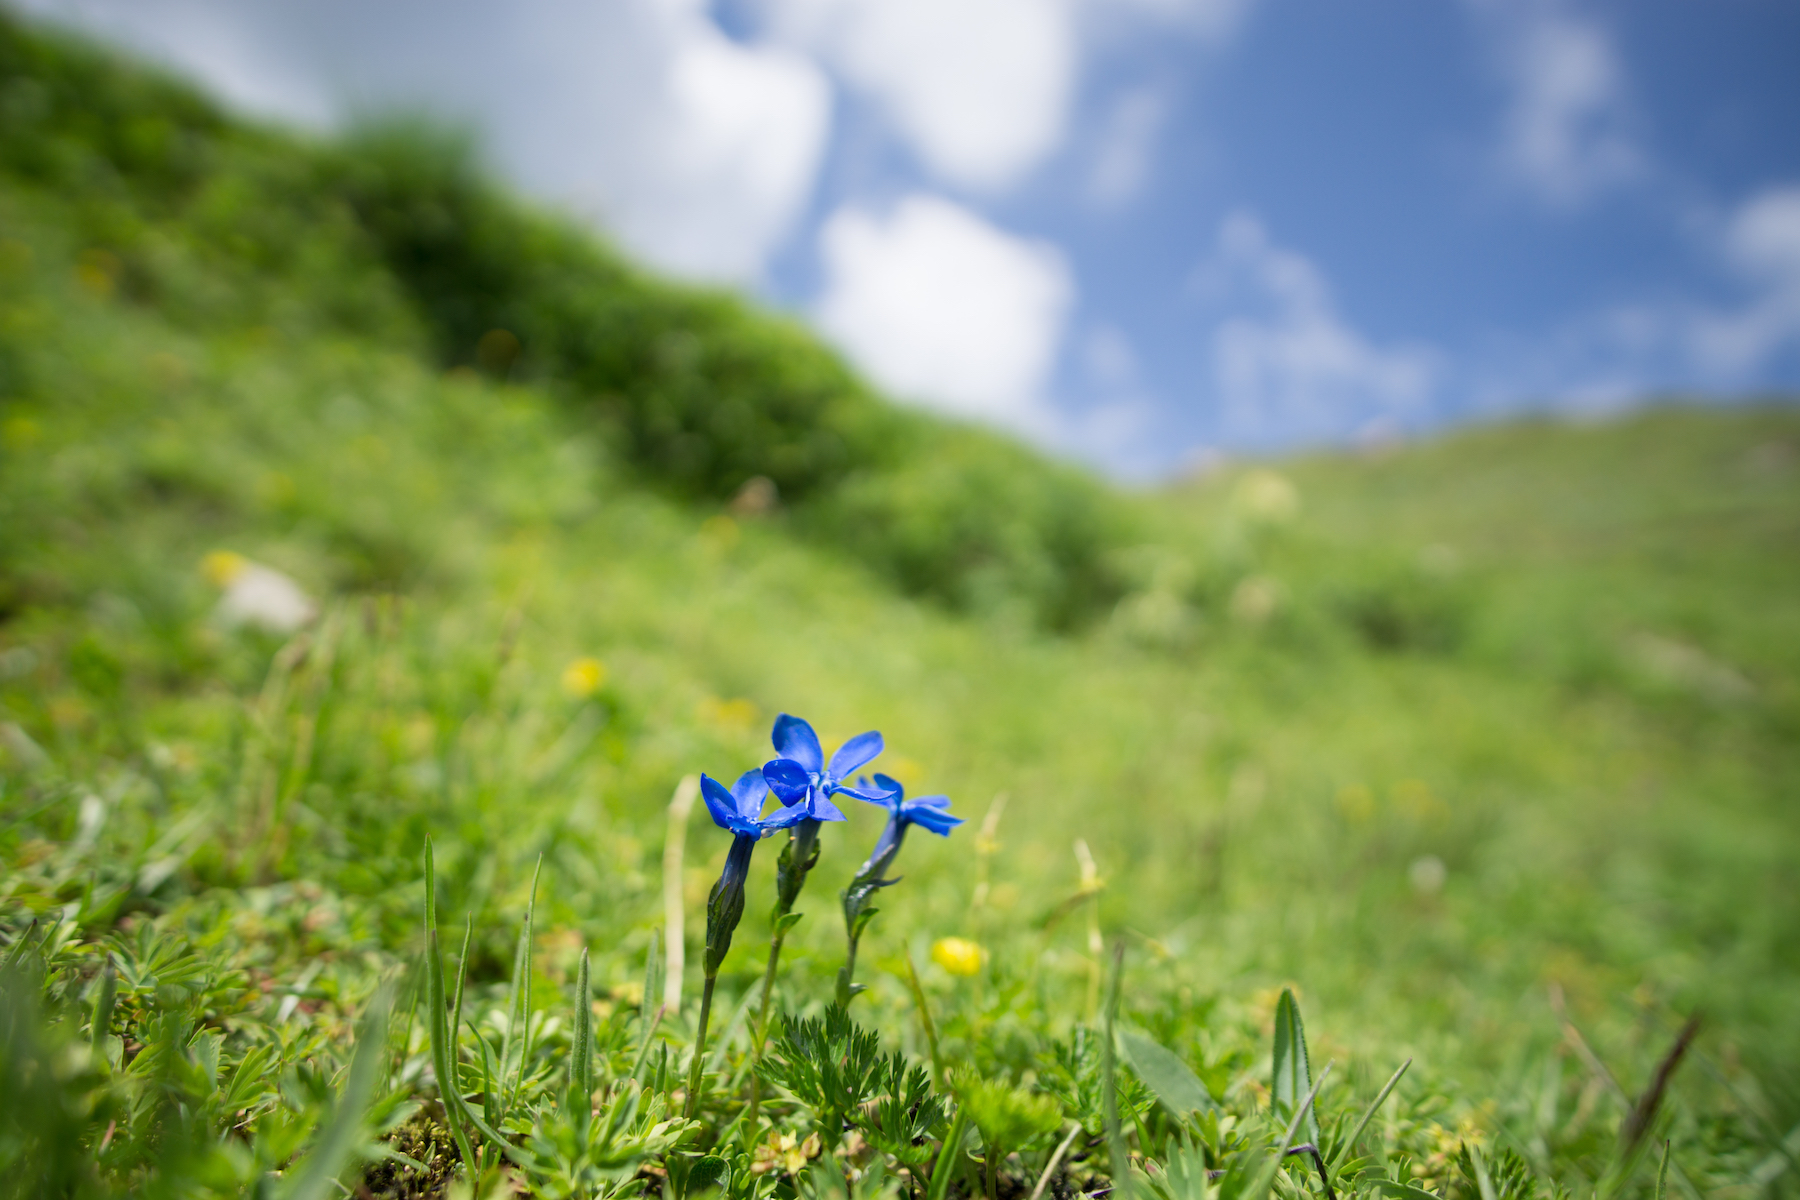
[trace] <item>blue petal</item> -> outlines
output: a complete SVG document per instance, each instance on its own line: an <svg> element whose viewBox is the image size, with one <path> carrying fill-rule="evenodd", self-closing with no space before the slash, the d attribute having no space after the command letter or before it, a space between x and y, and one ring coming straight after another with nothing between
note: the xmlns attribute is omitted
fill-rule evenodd
<svg viewBox="0 0 1800 1200"><path fill-rule="evenodd" d="M890 793L890 800L896 803L904 799L904 788L902 784L891 776L878 772L873 776L878 789L884 789ZM867 787L860 778L857 786Z"/></svg>
<svg viewBox="0 0 1800 1200"><path fill-rule="evenodd" d="M810 724L803 720L784 713L778 716L772 731L773 746L781 757L797 762L809 772L819 772L823 766L823 753L817 736Z"/></svg>
<svg viewBox="0 0 1800 1200"><path fill-rule="evenodd" d="M942 807L916 802L912 805L908 805L901 818L941 836L947 836L952 829L963 823L964 819L952 815Z"/></svg>
<svg viewBox="0 0 1800 1200"><path fill-rule="evenodd" d="M787 758L779 758L765 764L762 770L764 780L782 803L791 804L804 800L810 794L811 776L803 764Z"/></svg>
<svg viewBox="0 0 1800 1200"><path fill-rule="evenodd" d="M815 794L808 805L808 816L812 819L823 821L847 821L846 815L827 799L823 794Z"/></svg>
<svg viewBox="0 0 1800 1200"><path fill-rule="evenodd" d="M884 748L884 743L880 732L872 731L858 735L846 742L832 757L828 773L832 779L843 779L881 754Z"/></svg>
<svg viewBox="0 0 1800 1200"><path fill-rule="evenodd" d="M892 803L893 793L886 790L869 789L863 790L840 784L830 786L829 793L835 795L840 794L847 795L892 809L894 807Z"/></svg>
<svg viewBox="0 0 1800 1200"><path fill-rule="evenodd" d="M742 815L753 819L759 817L770 789L760 769L753 769L742 774L731 789L736 811Z"/></svg>
<svg viewBox="0 0 1800 1200"><path fill-rule="evenodd" d="M889 794L882 796L883 787L871 784L867 776L860 776L856 781L854 790L846 788L844 790L860 799L882 806L891 813L897 811L900 792L896 789L890 789ZM894 782L884 776L877 774L876 780L885 780L890 785ZM876 800L871 797L882 797Z"/></svg>
<svg viewBox="0 0 1800 1200"><path fill-rule="evenodd" d="M722 785L707 775L701 774L701 794L715 823L723 828L734 829L734 824L739 818L735 797Z"/></svg>
<svg viewBox="0 0 1800 1200"><path fill-rule="evenodd" d="M807 804L797 803L790 806L779 808L760 823L763 829L772 832L790 827L809 817Z"/></svg>

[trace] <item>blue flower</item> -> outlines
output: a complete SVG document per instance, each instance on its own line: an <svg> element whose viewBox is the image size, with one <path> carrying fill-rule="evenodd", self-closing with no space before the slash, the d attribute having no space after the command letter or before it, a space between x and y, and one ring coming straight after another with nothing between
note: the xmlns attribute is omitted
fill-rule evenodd
<svg viewBox="0 0 1800 1200"><path fill-rule="evenodd" d="M740 836L759 838L780 829L786 828L808 817L805 806L795 805L779 808L765 819L761 814L771 790L761 770L744 772L729 791L717 781L706 775L701 775L701 790L703 798L716 824Z"/></svg>
<svg viewBox="0 0 1800 1200"><path fill-rule="evenodd" d="M719 782L703 774L701 778L701 793L716 824L735 835L721 876L709 895L704 970L709 981L715 976L727 952L744 907L744 887L756 842L775 830L788 827L806 818L804 807L797 805L779 809L765 818L761 815L770 791L759 770L745 772L729 791Z"/></svg>
<svg viewBox="0 0 1800 1200"><path fill-rule="evenodd" d="M837 821L847 818L828 798L841 793L874 803L884 803L887 792L854 789L843 782L849 775L877 757L885 747L880 733L871 730L847 741L826 764L817 734L806 721L783 713L776 721L772 735L774 746L780 757L764 765L762 774L771 789L785 805L805 804L807 819Z"/></svg>
<svg viewBox="0 0 1800 1200"><path fill-rule="evenodd" d="M906 801L901 783L879 772L872 787L866 779L858 779L858 790L842 790L887 809L890 816L872 853L841 895L847 938L847 956L837 980L837 1003L846 1006L864 987L854 982L856 956L861 935L878 910L870 906L877 892L900 881L886 876L901 849L907 829L916 824L944 837L964 819L949 814L950 799L940 794Z"/></svg>
<svg viewBox="0 0 1800 1200"><path fill-rule="evenodd" d="M858 779L859 791L850 793L889 810L890 818L875 848L859 874L858 879L881 879L897 853L907 828L915 824L941 836L946 836L965 819L949 814L950 798L934 794L906 801L903 785L885 774L875 773L873 788L866 779Z"/></svg>

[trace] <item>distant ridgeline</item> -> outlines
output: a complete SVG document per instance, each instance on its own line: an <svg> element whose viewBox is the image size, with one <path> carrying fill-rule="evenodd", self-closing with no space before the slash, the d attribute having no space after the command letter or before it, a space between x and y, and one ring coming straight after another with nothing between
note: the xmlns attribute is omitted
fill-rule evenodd
<svg viewBox="0 0 1800 1200"><path fill-rule="evenodd" d="M1131 506L1096 480L996 435L900 409L880 399L808 331L730 294L662 281L627 263L586 229L534 210L482 176L465 141L419 125L387 124L326 144L237 120L185 84L62 35L29 28L0 11L0 170L14 185L54 195L89 254L104 255L121 294L190 327L220 331L257 325L366 338L550 391L604 423L618 457L648 482L701 501L727 501L758 477L770 481L793 526L863 561L906 591L966 609L1011 609L1048 629L1076 628L1110 609L1125 588L1110 550L1128 540Z"/></svg>

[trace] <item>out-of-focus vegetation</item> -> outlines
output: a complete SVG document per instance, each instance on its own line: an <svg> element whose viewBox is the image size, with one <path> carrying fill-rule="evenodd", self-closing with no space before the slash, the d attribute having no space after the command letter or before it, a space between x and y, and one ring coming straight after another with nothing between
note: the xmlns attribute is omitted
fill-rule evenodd
<svg viewBox="0 0 1800 1200"><path fill-rule="evenodd" d="M968 609L1006 608L1022 619L1060 629L1085 624L1118 597L1120 585L1106 552L1128 520L1128 510L1084 474L1020 451L994 435L912 415L877 400L836 356L790 321L756 310L735 296L662 282L629 265L587 231L532 211L482 178L467 147L454 137L403 123L373 128L341 145L313 146L231 121L180 83L8 26L0 29L0 71L8 87L0 119L0 160L14 179L59 198L96 264L123 294L190 328L278 329L289 336L347 332L410 346L448 367L465 366L492 378L543 385L598 428L637 477L686 497L728 499L750 484L749 503L789 503L795 525L882 572L909 591Z"/></svg>
<svg viewBox="0 0 1800 1200"><path fill-rule="evenodd" d="M472 913L467 1014L497 1048L509 1027L514 941L540 854L534 961L542 1035L521 1061L518 1139L557 1137L578 947L590 948L602 1092L641 1078L647 1122L679 1081L694 999L659 1028L673 1065L639 1070L644 959L661 911L665 805L678 777L699 769L727 779L769 757L767 724L782 709L811 715L831 741L876 725L891 748L879 765L914 791L948 791L973 824L946 842L916 836L867 938L856 1018L922 1064L931 1056L900 957L910 948L948 1062L983 1078L945 1086L1019 1144L1001 1174L1009 1196L1034 1184L1062 1135L1028 1128L1046 1095L1085 1130L1057 1196L1106 1174L1097 1081L1102 932L1129 941L1122 1019L1183 1060L1234 1124L1186 1127L1126 1074L1131 1148L1166 1166L1268 1136L1275 998L1288 980L1303 989L1326 1134L1340 1140L1399 1060L1418 1059L1362 1151L1433 1192L1514 1197L1561 1188L1653 1194L1656 1143L1671 1142L1671 1192L1755 1196L1797 1186L1800 966L1800 693L1800 415L1663 410L1602 427L1519 424L1386 451L1225 470L1162 494L1126 498L1002 440L889 410L801 332L736 300L661 284L493 189L429 135L388 131L326 146L243 125L142 69L0 22L0 915L6 1016L0 1044L0 1187L246 1192L273 1170L327 1179L324 1130L405 1153L370 1169L374 1194L430 1195L454 1168L419 1000L423 838L435 837L446 959ZM748 1156L769 1130L731 1124L749 1037L732 1015L757 983L775 846L762 848L714 1022L723 1071L694 1141ZM782 1005L804 1011L829 998L841 940L833 894L874 842L877 815L861 804L827 842L787 953ZM222 552L282 570L319 604L303 632L278 635L221 619ZM394 981L384 1070L347 1104L354 1028L385 978ZM617 1187L685 1188L652 1124L625 1123ZM1629 1155L1619 1134L1689 1012L1706 1026ZM683 877L691 930L730 840L694 822ZM779 1157L799 1155L826 1110L784 1093L768 1102ZM929 965L929 944L952 934L986 947L973 977ZM824 1176L754 1175L816 1192ZM1317 1191L1298 1169L1275 1187Z"/></svg>

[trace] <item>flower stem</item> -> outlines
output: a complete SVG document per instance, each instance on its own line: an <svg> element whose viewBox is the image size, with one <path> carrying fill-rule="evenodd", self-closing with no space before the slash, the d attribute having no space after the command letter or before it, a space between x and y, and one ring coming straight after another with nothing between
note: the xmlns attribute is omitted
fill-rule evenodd
<svg viewBox="0 0 1800 1200"><path fill-rule="evenodd" d="M858 944L858 938L854 933L847 937L847 953L845 963L838 974L836 986L836 998L839 1005L847 1009L857 990L854 985L854 975Z"/></svg>
<svg viewBox="0 0 1800 1200"><path fill-rule="evenodd" d="M777 919L777 931L772 935L768 962L763 980L757 1016L753 1033L753 1062L749 1111L750 1128L754 1131L759 1117L760 1093L760 1078L753 1069L762 1059L766 1038L767 1022L772 990L785 937L785 931Z"/></svg>
<svg viewBox="0 0 1800 1200"><path fill-rule="evenodd" d="M717 974L707 974L705 979L684 1108L684 1117L693 1118L697 1111L703 1072L707 1031Z"/></svg>

